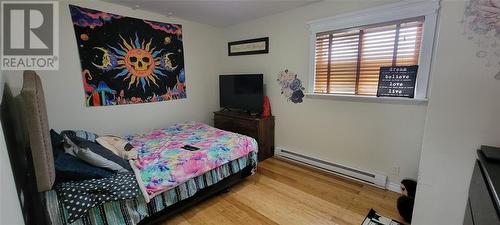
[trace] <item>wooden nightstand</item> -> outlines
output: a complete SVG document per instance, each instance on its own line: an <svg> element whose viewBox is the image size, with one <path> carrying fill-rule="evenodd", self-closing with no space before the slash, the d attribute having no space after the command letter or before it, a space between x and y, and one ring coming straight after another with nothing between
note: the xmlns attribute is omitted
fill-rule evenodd
<svg viewBox="0 0 500 225"><path fill-rule="evenodd" d="M274 155L274 115L266 118L261 118L242 113L227 111L223 112L219 111L214 113L214 126L217 128L249 136L256 139L258 143L258 160L262 161Z"/></svg>

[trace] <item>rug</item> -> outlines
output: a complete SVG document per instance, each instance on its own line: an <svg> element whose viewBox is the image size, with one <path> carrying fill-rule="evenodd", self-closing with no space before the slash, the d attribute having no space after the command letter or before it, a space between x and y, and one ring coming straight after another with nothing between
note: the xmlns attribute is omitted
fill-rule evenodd
<svg viewBox="0 0 500 225"><path fill-rule="evenodd" d="M371 209L370 210L368 214L365 219L361 225L403 225L403 223L399 222L383 216L376 212L375 210Z"/></svg>

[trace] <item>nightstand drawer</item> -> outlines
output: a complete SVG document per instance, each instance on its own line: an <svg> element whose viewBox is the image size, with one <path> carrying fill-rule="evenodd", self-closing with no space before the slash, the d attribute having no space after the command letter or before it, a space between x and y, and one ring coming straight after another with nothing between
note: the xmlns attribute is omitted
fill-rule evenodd
<svg viewBox="0 0 500 225"><path fill-rule="evenodd" d="M255 116L251 116L247 114L240 114L233 112L214 112L214 125L216 128L228 131L245 135L253 138L257 141L259 149L258 154L259 162L273 156L274 154L274 117L263 118L259 118Z"/></svg>

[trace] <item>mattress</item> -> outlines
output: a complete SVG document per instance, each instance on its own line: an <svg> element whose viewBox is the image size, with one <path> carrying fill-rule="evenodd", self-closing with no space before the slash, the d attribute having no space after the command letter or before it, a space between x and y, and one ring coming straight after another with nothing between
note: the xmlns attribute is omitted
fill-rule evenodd
<svg viewBox="0 0 500 225"><path fill-rule="evenodd" d="M258 152L258 145L255 139L247 136L218 129L202 123L196 122L186 122L173 125L168 127L125 137L138 151L138 158L130 162L146 202L153 197L160 194L208 171L226 164L231 161L247 155L252 152Z"/></svg>
<svg viewBox="0 0 500 225"><path fill-rule="evenodd" d="M92 208L87 215L70 224L73 225L103 225L107 224L118 225L136 225L142 220L159 212L167 207L194 195L199 191L205 188L216 184L225 178L240 171L248 166L255 167L257 162L257 151L250 151L247 155L231 161L198 176L191 178L175 187L168 190L151 198L148 204L143 196L134 199L114 201L108 202ZM69 216L67 211L59 201L56 191L52 190L46 192L42 192L42 197L46 205L47 212L49 216L51 225L66 225Z"/></svg>
<svg viewBox="0 0 500 225"><path fill-rule="evenodd" d="M130 164L133 169L133 174L118 174L108 178L87 180L79 182L69 182L57 185L54 191L49 191L44 194L52 224L65 224L70 222L74 224L136 224L143 219L179 201L189 198L206 187L212 185L250 165L256 168L258 146L255 139L242 135L217 129L199 122L186 122L172 125L166 128L154 130L124 137L137 149L138 155L136 160L130 160Z"/></svg>

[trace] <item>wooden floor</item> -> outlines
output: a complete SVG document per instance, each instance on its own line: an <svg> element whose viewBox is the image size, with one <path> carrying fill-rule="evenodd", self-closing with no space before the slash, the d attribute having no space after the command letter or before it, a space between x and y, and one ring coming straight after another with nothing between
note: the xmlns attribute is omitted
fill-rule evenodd
<svg viewBox="0 0 500 225"><path fill-rule="evenodd" d="M209 224L217 225L232 224L244 225L267 224L276 224L291 225L295 224L308 225L325 224L360 225L371 207L386 216L402 221L397 212L395 205L398 194L336 176L278 159L272 158L260 163L256 174L249 177L243 182L231 188L230 192L216 196L200 204L165 222L164 224L178 224L182 225Z"/></svg>

